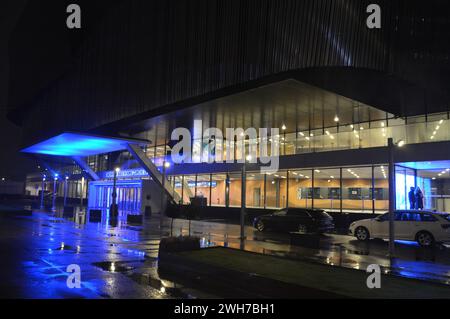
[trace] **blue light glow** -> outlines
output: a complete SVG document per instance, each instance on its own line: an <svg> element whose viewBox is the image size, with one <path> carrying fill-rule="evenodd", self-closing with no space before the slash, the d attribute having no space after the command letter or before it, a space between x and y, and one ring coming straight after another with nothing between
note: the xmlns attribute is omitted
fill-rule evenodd
<svg viewBox="0 0 450 319"><path fill-rule="evenodd" d="M22 150L22 152L29 153L50 155L59 156L88 156L117 151L125 149L127 144L140 144L146 142L129 139L96 136L79 133L63 133L59 135L31 146Z"/></svg>

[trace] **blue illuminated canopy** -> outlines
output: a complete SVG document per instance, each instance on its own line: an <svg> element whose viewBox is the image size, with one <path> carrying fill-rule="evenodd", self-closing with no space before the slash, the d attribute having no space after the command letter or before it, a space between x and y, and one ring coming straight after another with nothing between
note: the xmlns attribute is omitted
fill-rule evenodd
<svg viewBox="0 0 450 319"><path fill-rule="evenodd" d="M116 137L109 137L93 135L86 133L66 132L23 149L21 152L37 154L60 156L89 156L106 153L124 150L127 146L127 144L135 144L144 145L150 142L145 140Z"/></svg>

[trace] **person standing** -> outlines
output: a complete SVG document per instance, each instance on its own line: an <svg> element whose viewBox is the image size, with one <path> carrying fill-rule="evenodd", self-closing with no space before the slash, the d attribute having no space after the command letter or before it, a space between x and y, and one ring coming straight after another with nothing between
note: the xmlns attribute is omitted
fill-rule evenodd
<svg viewBox="0 0 450 319"><path fill-rule="evenodd" d="M423 199L424 197L422 192L420 188L418 186L415 191L415 205L416 209L422 210L423 208Z"/></svg>
<svg viewBox="0 0 450 319"><path fill-rule="evenodd" d="M410 190L408 194L409 201L410 207L411 210L416 208L415 205L416 202L415 197L415 189L414 187L410 187Z"/></svg>

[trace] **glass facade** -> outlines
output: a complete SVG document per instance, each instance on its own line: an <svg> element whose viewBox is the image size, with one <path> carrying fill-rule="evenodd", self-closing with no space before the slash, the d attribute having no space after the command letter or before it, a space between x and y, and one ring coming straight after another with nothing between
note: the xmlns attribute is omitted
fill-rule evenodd
<svg viewBox="0 0 450 319"><path fill-rule="evenodd" d="M280 156L329 151L387 146L387 139L392 137L396 142L402 140L406 144L423 143L450 140L450 123L449 114L445 113L432 114L407 118L394 118L391 114L369 110L365 110L366 116L358 115L366 121L359 122L348 120L345 125L341 118L338 123L324 121L323 123L313 122L314 128L293 131L288 126L285 131L280 128L279 142L276 146L279 151ZM229 142L225 138L214 140L214 147L206 147L210 141L199 140L199 145L203 146L201 155L195 156L195 147L192 147L193 162L206 161L213 159L217 161L226 161L227 155L234 160L242 159L242 145L233 141ZM162 166L164 156L170 155L170 147L166 144L154 146L149 146L146 151L148 156L152 159L157 166ZM246 154L248 154L248 146L251 142L259 146L260 139L255 140L246 140L245 144ZM93 160L92 167L101 167L101 163ZM268 143L269 151L271 146L270 139ZM259 158L259 147L257 147L257 155ZM123 162L130 159L125 156ZM169 132L164 133L169 137ZM193 146L196 140L192 140ZM333 126L326 126L328 124Z"/></svg>
<svg viewBox="0 0 450 319"><path fill-rule="evenodd" d="M246 179L246 207L251 208L278 209L288 207L302 207L324 209L328 211L361 212L369 213L374 212L386 212L389 206L388 187L388 170L387 165L378 165L376 166L320 168L280 171L274 174L262 174L258 172L247 172ZM242 175L241 171L232 173L221 173L206 175L175 176L176 180L184 179L188 181L192 193L198 196L207 198L208 205L215 206L241 207ZM192 187L197 179L197 188Z"/></svg>

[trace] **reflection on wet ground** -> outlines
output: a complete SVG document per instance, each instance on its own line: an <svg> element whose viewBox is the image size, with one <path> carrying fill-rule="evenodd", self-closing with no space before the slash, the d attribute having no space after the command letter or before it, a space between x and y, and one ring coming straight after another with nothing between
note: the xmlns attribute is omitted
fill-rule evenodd
<svg viewBox="0 0 450 319"><path fill-rule="evenodd" d="M431 249L418 246L416 242L396 241L396 258L387 257L388 243L382 240L374 240L367 242L360 242L350 236L330 234L323 235L321 239L320 248L316 249L290 245L288 234L266 232L260 233L250 227L245 228L247 238L243 246L239 238L239 225L199 221L192 221L190 227L188 221L176 220L173 224L173 235L179 235L182 231L183 235L189 235L189 228L192 235L201 236L205 245L217 245L272 255L289 258L318 262L335 266L365 270L369 264L378 264L386 274L392 274L419 279L436 281L441 283L450 284L450 248L441 245Z"/></svg>
<svg viewBox="0 0 450 319"><path fill-rule="evenodd" d="M202 247L206 247L218 245L289 258L313 261L343 267L365 270L368 264L380 264L385 272L415 278L439 281L450 285L450 251L446 248L424 249L412 243L398 242L396 259L386 258L387 243L383 241L359 242L348 236L336 235L326 235L322 237L320 248L316 249L293 246L289 245L289 238L286 234L270 233L258 233L250 227L246 228L247 241L241 242L239 238L239 225L215 222L175 220L165 219L161 222L158 215L145 220L142 226L127 225L125 213L112 223L107 212L103 212L102 222L89 222L88 214L78 208L72 216L65 216L61 213L34 212L32 216L25 216L10 218L0 216L0 254L3 258L0 275L2 286L0 293L2 297L49 298L206 298L212 296L160 278L158 274L157 263L159 243L161 236L191 235L200 237ZM67 289L66 281L68 276L67 267L72 264L80 265L82 273L82 289Z"/></svg>

